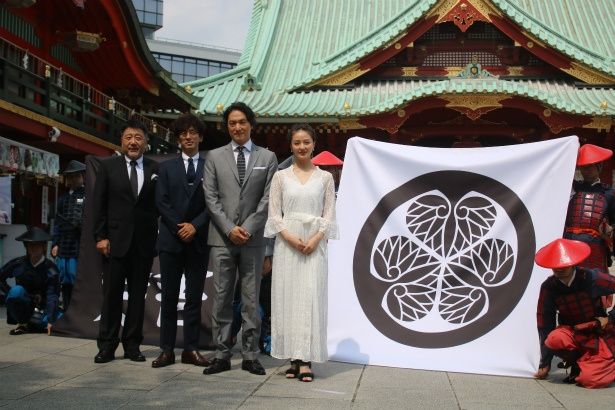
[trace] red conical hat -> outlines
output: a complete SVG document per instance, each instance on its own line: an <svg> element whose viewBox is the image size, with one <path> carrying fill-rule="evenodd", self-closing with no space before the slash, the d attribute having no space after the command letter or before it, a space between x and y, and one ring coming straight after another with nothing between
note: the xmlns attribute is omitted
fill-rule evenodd
<svg viewBox="0 0 615 410"><path fill-rule="evenodd" d="M602 162L612 157L613 151L609 149L604 148L591 144L585 144L579 148L576 166L582 166L594 164Z"/></svg>
<svg viewBox="0 0 615 410"><path fill-rule="evenodd" d="M314 165L331 166L338 165L343 165L343 161L338 158L334 155L328 151L323 151L317 155L311 160Z"/></svg>
<svg viewBox="0 0 615 410"><path fill-rule="evenodd" d="M577 265L584 260L590 255L591 251L590 247L585 243L580 241L565 239L556 239L539 250L535 256L535 261L539 266L552 269L563 268Z"/></svg>

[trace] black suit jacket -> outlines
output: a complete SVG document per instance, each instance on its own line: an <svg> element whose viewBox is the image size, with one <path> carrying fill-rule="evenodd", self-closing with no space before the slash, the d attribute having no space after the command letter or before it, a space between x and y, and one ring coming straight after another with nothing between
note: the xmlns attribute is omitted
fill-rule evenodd
<svg viewBox="0 0 615 410"><path fill-rule="evenodd" d="M136 245L140 256L147 258L152 258L156 255L155 248L158 227L157 220L157 209L155 203L155 191L157 168L157 163L147 158L143 159L144 181L139 196L135 199L131 189L125 158L123 155L102 159L97 175L93 197L94 204L95 226L94 232L96 241L103 239L110 239L111 257L122 257L126 255L130 248L133 237L137 238Z"/></svg>
<svg viewBox="0 0 615 410"><path fill-rule="evenodd" d="M199 158L196 170L196 177L193 185L188 185L185 167L181 156L178 157L164 162L159 165L159 176L156 189L156 204L161 217L161 221L157 246L158 251L180 252L187 246L192 250L198 253L207 253L207 240L209 221L209 215L206 208L203 184L204 162L203 158ZM189 222L198 230L192 242L186 244L179 239L176 234L178 230L177 223Z"/></svg>

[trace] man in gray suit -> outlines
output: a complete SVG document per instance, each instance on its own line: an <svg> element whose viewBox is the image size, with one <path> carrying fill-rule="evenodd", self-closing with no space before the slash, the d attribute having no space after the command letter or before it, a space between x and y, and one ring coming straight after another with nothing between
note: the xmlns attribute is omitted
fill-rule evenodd
<svg viewBox="0 0 615 410"><path fill-rule="evenodd" d="M254 112L245 103L237 102L230 105L222 116L231 138L231 143L210 152L205 163L205 174L204 183L206 204L211 218L208 240L213 271L215 292L212 318L214 339L217 345L217 350L213 364L204 370L203 374L213 374L230 370L232 327L232 305L237 272L241 281L242 309L242 369L254 374L265 375L265 370L258 360L260 328L259 301L260 280L266 244L263 233L267 217L270 182L277 168L277 160L274 153L252 143L250 136L251 130L256 125Z"/></svg>

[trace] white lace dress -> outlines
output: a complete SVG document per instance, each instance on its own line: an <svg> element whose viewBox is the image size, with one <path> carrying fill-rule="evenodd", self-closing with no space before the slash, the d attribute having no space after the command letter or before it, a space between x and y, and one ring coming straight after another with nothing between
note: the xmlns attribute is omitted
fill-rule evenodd
<svg viewBox="0 0 615 410"><path fill-rule="evenodd" d="M337 239L338 231L335 219L335 195L333 178L330 173L317 168L313 172L305 184L301 184L291 167L275 173L270 187L269 214L265 229L265 237L277 237L274 248L272 272L272 341L271 356L282 359L291 358L306 361L323 362L328 359L327 346L327 239ZM285 229L306 241L318 231L323 232L324 236L317 248L309 255L304 255L290 246L278 233Z"/></svg>

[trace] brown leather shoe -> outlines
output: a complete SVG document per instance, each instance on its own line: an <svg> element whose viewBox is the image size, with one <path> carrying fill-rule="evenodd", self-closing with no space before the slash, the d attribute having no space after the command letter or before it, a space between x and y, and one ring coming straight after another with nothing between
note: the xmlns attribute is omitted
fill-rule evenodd
<svg viewBox="0 0 615 410"><path fill-rule="evenodd" d="M203 367L207 367L211 365L211 361L203 356L197 351L183 351L181 357L181 362L185 364L191 364L197 366Z"/></svg>
<svg viewBox="0 0 615 410"><path fill-rule="evenodd" d="M167 352L163 351L152 363L152 367L155 368L159 368L171 365L175 363L175 355L173 351Z"/></svg>

